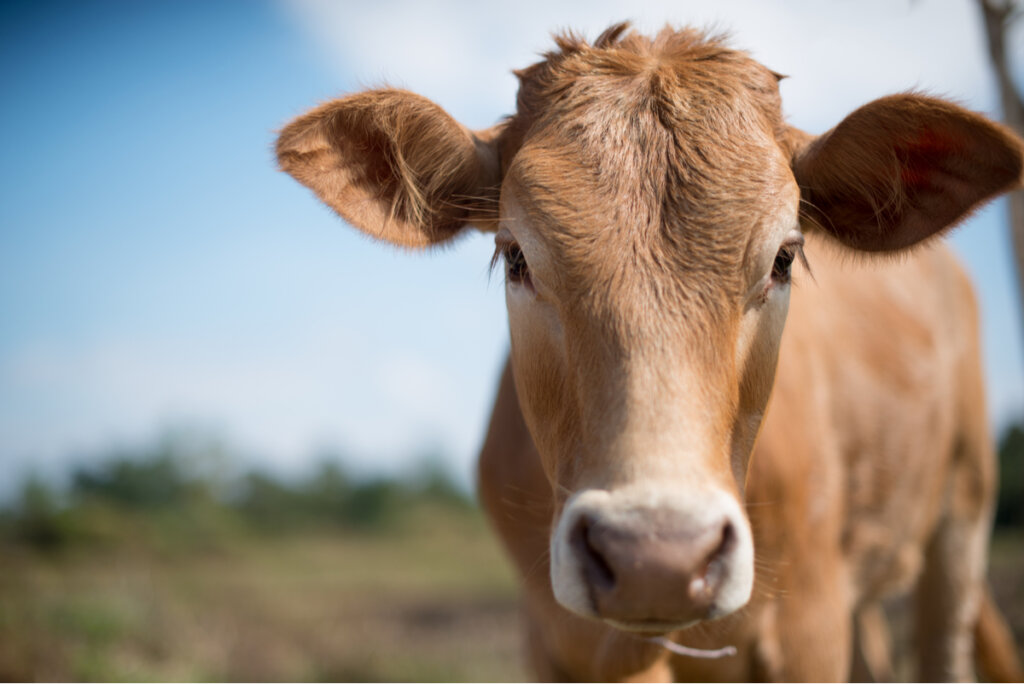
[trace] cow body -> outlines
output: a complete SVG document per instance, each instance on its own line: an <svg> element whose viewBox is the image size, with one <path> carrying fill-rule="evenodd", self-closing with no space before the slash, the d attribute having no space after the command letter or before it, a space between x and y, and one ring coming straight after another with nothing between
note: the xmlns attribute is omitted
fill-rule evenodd
<svg viewBox="0 0 1024 684"><path fill-rule="evenodd" d="M541 679L844 679L856 667L877 678L889 676L881 598L917 587L922 678L969 679L975 638L1002 674L1017 672L1002 623L986 598L984 574L995 474L984 409L975 310L967 281L943 247L927 244L981 203L1023 183L1024 145L1011 132L949 102L909 93L867 103L823 136L814 137L785 124L775 72L697 31L667 29L650 39L616 24L591 44L574 35L556 38L559 49L521 72L516 115L486 131L469 132L427 99L398 90L368 91L327 103L292 122L277 140L280 164L356 227L390 243L418 248L450 240L469 224L495 232L496 262L504 262L511 349L480 464L481 499L524 579L530 661ZM696 650L678 658L668 638Z"/></svg>

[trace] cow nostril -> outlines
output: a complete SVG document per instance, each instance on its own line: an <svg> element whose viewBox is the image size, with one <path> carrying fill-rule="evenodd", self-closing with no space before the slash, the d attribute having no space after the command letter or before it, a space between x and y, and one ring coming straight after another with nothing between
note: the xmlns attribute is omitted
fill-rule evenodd
<svg viewBox="0 0 1024 684"><path fill-rule="evenodd" d="M714 594L724 572L724 558L738 543L735 529L731 521L726 521L723 526L718 543L706 558L703 570L693 577L688 588L689 595L694 599L709 598Z"/></svg>
<svg viewBox="0 0 1024 684"><path fill-rule="evenodd" d="M727 520L723 527L721 541L711 557L713 559L719 558L730 552L734 548L737 543L737 537L735 529L731 521Z"/></svg>
<svg viewBox="0 0 1024 684"><path fill-rule="evenodd" d="M584 514L577 522L572 533L572 545L583 566L585 576L592 589L602 592L607 592L614 588L616 581L615 574L601 551L595 544L592 534L592 521Z"/></svg>

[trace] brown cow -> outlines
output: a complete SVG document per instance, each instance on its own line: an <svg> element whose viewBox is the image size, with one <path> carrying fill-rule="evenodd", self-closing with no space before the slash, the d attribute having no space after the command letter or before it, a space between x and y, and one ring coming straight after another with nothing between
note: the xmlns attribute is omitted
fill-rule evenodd
<svg viewBox="0 0 1024 684"><path fill-rule="evenodd" d="M517 113L491 130L470 132L425 98L395 89L363 92L323 105L286 126L276 146L280 165L360 230L398 246L419 247L449 240L470 223L496 233L497 257L504 260L512 348L480 464L481 499L523 577L530 661L540 679L846 679L856 656L887 678L879 599L917 586L921 678L968 679L976 630L994 676L1020 676L1004 625L986 597L984 573L996 473L984 407L975 306L968 281L946 248L934 242L899 258L867 256L874 252L902 252L948 229L985 200L1022 184L1024 145L1007 130L948 102L910 93L870 102L820 138L790 128L782 118L776 73L696 31L666 29L651 40L616 24L591 45L572 35L557 38L558 50L521 72ZM698 650L695 657L673 654L664 636ZM733 646L733 655L706 651Z"/></svg>

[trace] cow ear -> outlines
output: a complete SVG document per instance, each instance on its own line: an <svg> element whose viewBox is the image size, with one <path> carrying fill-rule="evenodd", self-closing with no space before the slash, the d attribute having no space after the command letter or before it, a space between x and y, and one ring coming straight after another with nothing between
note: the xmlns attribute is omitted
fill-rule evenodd
<svg viewBox="0 0 1024 684"><path fill-rule="evenodd" d="M813 223L848 246L867 251L901 250L942 232L967 216L972 209L995 195L1021 185L1024 162L1024 143L1006 128L948 102L907 93L879 99L855 111L831 131L815 139L806 136L794 156L794 174L801 188L803 212ZM790 136L799 145L802 136Z"/></svg>
<svg viewBox="0 0 1024 684"><path fill-rule="evenodd" d="M348 222L373 237L404 247L421 247L447 241L471 222L490 229L497 218L500 174L496 140L500 126L476 134L466 129L430 100L407 91L384 89L359 93L324 104L289 123L278 136L276 151L280 167L310 189Z"/></svg>

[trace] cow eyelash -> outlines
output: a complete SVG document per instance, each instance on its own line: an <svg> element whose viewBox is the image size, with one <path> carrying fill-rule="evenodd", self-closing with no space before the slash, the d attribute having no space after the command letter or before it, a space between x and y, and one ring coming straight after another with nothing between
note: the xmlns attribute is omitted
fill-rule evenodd
<svg viewBox="0 0 1024 684"><path fill-rule="evenodd" d="M782 245L779 250L773 263L771 275L772 281L779 284L789 284L792 280L792 264L798 259L809 272L810 270L809 265L803 250L803 240L798 241L792 241Z"/></svg>
<svg viewBox="0 0 1024 684"><path fill-rule="evenodd" d="M492 268L496 265L499 259L504 259L506 280L509 283L516 283L531 284L529 268L524 255L518 244L512 241L498 243L491 264Z"/></svg>

